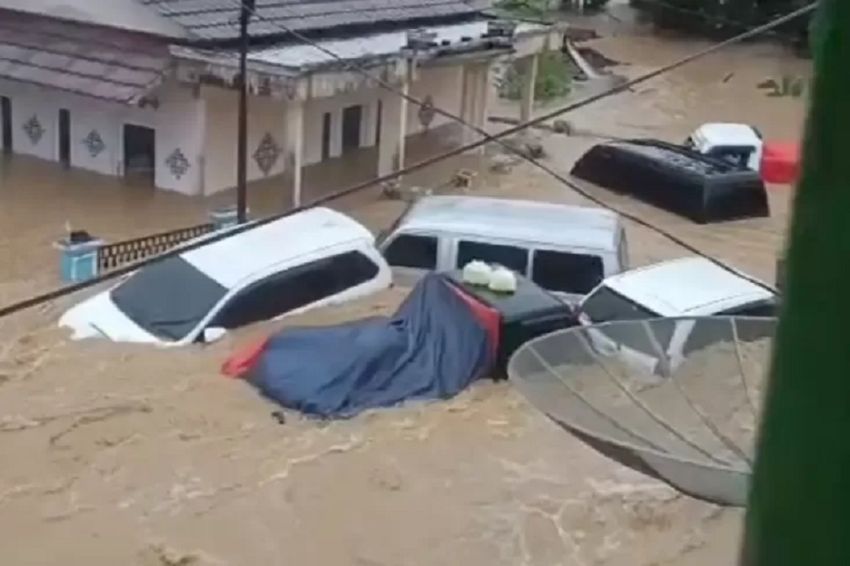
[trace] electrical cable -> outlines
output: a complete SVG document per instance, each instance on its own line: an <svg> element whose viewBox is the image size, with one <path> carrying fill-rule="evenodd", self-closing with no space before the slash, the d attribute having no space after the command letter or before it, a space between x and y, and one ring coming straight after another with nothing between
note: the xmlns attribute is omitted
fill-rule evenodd
<svg viewBox="0 0 850 566"><path fill-rule="evenodd" d="M454 114L439 107L433 107L436 112L471 129L482 136L482 140L460 147L460 153L479 147L489 142L495 142L511 153L529 162L588 200L621 216L653 231L690 252L709 260L721 268L734 273L773 293L778 293L775 288L761 281L742 274L737 270L693 246L671 233L633 214L613 206L592 195L562 174L547 165L504 142L503 138L556 117L635 86L731 45L762 34L812 11L817 7L817 1L790 13L691 55L673 63L662 67L616 87L554 111L494 135ZM345 58L303 34L260 15L254 9L252 15L267 24L273 26L341 62L346 62ZM424 102L397 88L393 85L369 72L361 66L348 64L350 68L384 89L421 107ZM227 0L233 5L242 9L239 0Z"/></svg>
<svg viewBox="0 0 850 566"><path fill-rule="evenodd" d="M320 206L353 193L387 182L482 146L492 140L497 141L558 116L616 94L736 43L770 30L812 10L816 7L816 2L751 30L702 50L598 94L568 105L493 135L485 132L487 138L469 143L418 162L394 172L365 181L327 195L314 201L308 205L299 206L288 211L226 230L131 264L126 265L86 281L65 286L13 303L0 307L0 319L10 315L117 278L154 263L218 241L316 206ZM740 272L701 252L683 240L631 214L624 214L603 203L599 205L614 211L630 220L653 230L693 253L699 255L740 276ZM558 173L547 167L549 173L592 201L599 202L594 197ZM756 284L775 293L774 289L757 280L750 279ZM546 167L535 160L536 165Z"/></svg>

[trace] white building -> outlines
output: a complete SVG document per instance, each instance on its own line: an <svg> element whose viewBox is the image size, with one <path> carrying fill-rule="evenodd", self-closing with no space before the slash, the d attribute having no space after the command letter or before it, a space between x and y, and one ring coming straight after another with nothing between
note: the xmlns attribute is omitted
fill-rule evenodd
<svg viewBox="0 0 850 566"><path fill-rule="evenodd" d="M6 152L25 154L117 177L146 170L156 187L193 195L207 195L235 186L237 113L239 0L0 0L0 145ZM451 120L434 112L436 106L483 127L487 119L492 63L503 57L527 57L531 63L538 52L561 46L559 31L547 26L523 23L507 29L481 12L487 0L305 0L278 5L260 1L250 28L253 45L249 56L248 181L277 176L292 190L292 202L300 203L302 167L342 156L356 148L377 146L376 173L385 174L403 165L407 138ZM414 105L351 69L355 64L426 104ZM345 62L284 32L292 28L312 38ZM526 116L534 90L526 89Z"/></svg>

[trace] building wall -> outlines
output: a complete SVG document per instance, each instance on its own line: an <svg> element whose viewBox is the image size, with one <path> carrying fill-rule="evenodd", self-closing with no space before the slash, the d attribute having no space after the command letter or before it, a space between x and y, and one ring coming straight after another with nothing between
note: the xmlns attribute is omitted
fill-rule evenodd
<svg viewBox="0 0 850 566"><path fill-rule="evenodd" d="M188 195L199 194L203 179L202 169L199 165L202 156L203 122L203 101L195 98L191 88L172 85L164 87L159 94L160 104L158 108L139 108L77 95L57 90L0 79L0 94L11 99L12 114L13 152L52 161L59 161L59 109L67 109L70 113L70 165L108 175L120 176L124 174L124 125L136 125L154 129L156 133L155 162L155 185L160 188L177 191ZM175 175L166 161L176 148L181 148L188 165L184 173ZM33 140L26 134L25 125L38 123L37 129L42 133ZM85 143L94 139L96 143Z"/></svg>
<svg viewBox="0 0 850 566"><path fill-rule="evenodd" d="M419 70L416 80L411 83L409 95L424 102L429 95L433 101L434 106L446 110L459 117L461 109L461 97L462 65L442 66L424 68ZM420 108L415 104L408 104L408 117L407 121L409 136L422 132L425 128L419 118ZM454 121L449 118L436 113L429 127L434 128Z"/></svg>
<svg viewBox="0 0 850 566"><path fill-rule="evenodd" d="M206 126L204 148L204 193L209 195L236 186L238 107L238 91L212 87L204 87L202 92L206 107ZM283 154L284 132L284 102L267 97L250 96L248 101L247 146L247 175L249 182L281 174L284 166ZM265 172L261 167L258 152L265 137L269 137L264 148L269 158L270 168Z"/></svg>
<svg viewBox="0 0 850 566"><path fill-rule="evenodd" d="M124 124L130 124L152 128L156 131L155 186L189 195L210 194L236 186L236 143L238 100L236 91L213 87L196 88L174 84L165 85L158 91L159 107L142 109L0 79L0 95L8 96L12 102L13 151L53 161L59 160L58 117L60 107L68 109L71 115L71 166L119 177L124 174ZM384 100L384 120L396 120L387 110L389 100L397 95L376 88L364 88L330 97L309 99L304 103L304 143L303 166L316 164L322 161L323 115L331 113L330 157L339 157L342 153L343 110L350 105L363 106L360 137L361 147L372 147L376 142L379 100ZM248 180L254 181L284 173L285 116L286 102L268 97L251 96L249 100L248 145ZM431 96L435 106L460 114L460 65L422 69L410 88L410 95L421 99ZM423 130L418 107L412 103L408 108L408 133L413 135ZM42 131L41 136L34 144L26 135L24 126L34 115ZM103 147L94 152L84 141L95 134ZM451 120L436 114L429 127L437 127ZM267 167L263 170L258 152L262 145Z"/></svg>

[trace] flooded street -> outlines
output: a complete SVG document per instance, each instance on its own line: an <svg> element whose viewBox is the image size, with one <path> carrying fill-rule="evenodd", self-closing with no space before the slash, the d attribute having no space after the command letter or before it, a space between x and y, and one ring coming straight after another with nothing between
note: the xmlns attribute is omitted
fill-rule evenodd
<svg viewBox="0 0 850 566"><path fill-rule="evenodd" d="M405 294L397 288L358 303L245 329L210 347L168 351L97 343L72 343L54 326L57 316L76 298L66 298L0 321L4 342L0 347L0 543L8 565L183 566L279 564L356 565L703 566L734 563L743 513L698 502L606 459L543 417L506 383L482 382L452 401L368 413L347 421L320 423L289 413L284 425L270 416L277 409L245 384L222 377L219 366L234 349L284 324L322 325L392 311ZM806 108L804 99L769 97L756 86L766 79L809 74L809 64L772 45L752 44L736 47L564 117L585 135L538 134L549 156L547 163L565 172L582 152L602 136L651 136L678 142L705 121L740 121L759 126L767 139L799 140ZM0 164L0 304L58 286L58 259L50 243L63 235L66 222L112 241L206 221L206 212L231 196L200 200L124 185L114 180L15 157ZM630 199L587 187L597 197L665 228L702 250L770 281L789 215L790 187L771 187L772 217L701 227ZM407 179L408 184L439 186L458 168L482 165L472 193L573 203L588 202L529 164L517 165L510 174L491 173L483 160L470 155ZM615 72L632 77L708 45L694 40L665 39L613 27L613 35L586 44L622 64ZM377 230L387 226L403 207L371 190L335 204ZM689 254L655 233L628 222L630 252L635 265ZM259 216L279 207L279 191L272 184L252 188L252 211ZM338 188L340 175L328 170L325 179ZM501 102L497 113L517 110Z"/></svg>

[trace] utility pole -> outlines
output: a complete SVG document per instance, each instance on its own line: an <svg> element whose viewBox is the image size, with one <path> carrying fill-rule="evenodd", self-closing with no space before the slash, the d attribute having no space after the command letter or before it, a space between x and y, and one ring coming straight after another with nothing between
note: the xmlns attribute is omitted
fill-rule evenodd
<svg viewBox="0 0 850 566"><path fill-rule="evenodd" d="M240 66L238 124L237 157L237 218L239 223L245 223L247 219L247 100L248 92L247 69L247 56L249 45L248 23L255 8L255 0L242 0L240 18Z"/></svg>

